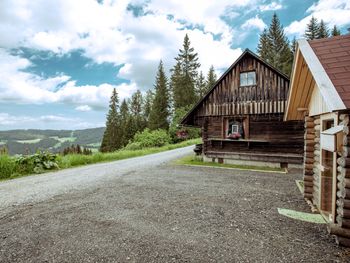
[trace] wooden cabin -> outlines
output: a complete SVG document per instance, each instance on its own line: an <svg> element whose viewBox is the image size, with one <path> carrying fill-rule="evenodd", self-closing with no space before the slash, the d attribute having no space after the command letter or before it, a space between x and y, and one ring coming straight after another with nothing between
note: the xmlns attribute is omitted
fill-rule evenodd
<svg viewBox="0 0 350 263"><path fill-rule="evenodd" d="M284 122L283 117L286 105L289 88L289 81L288 77L270 65L263 61L247 48L219 79L211 89L188 113L182 121L182 125L202 128L203 150L203 157L205 161L215 161L221 163L225 163L281 167L301 165L303 160L303 141L304 125L302 120Z"/></svg>
<svg viewBox="0 0 350 263"><path fill-rule="evenodd" d="M329 223L330 232L337 235L337 242L344 245L350 246L350 144L349 125L350 103L350 35L334 37L310 41L302 40L298 41L292 76L291 85L284 120L305 120L305 147L303 176L304 180L304 197L310 200L324 216Z"/></svg>

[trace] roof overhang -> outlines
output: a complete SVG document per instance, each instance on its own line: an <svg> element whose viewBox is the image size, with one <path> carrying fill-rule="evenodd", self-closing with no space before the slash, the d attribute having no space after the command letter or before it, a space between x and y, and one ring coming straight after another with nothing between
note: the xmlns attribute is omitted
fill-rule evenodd
<svg viewBox="0 0 350 263"><path fill-rule="evenodd" d="M294 61L291 80L291 84L288 97L287 106L284 117L284 120L304 120L304 110L308 108L313 88L318 88L328 108L331 112L333 111L346 109L346 107L335 88L329 77L318 58L309 44L305 39L302 39L297 41L297 46Z"/></svg>

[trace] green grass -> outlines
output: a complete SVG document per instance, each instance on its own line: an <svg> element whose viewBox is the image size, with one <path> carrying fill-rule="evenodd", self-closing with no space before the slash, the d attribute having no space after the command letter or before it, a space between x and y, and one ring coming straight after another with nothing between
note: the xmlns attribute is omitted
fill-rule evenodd
<svg viewBox="0 0 350 263"><path fill-rule="evenodd" d="M53 147L53 148L57 148L61 147L62 143L67 142L72 142L76 141L77 138L75 137L65 137L51 136L50 138L54 139L58 141L58 143L56 143Z"/></svg>
<svg viewBox="0 0 350 263"><path fill-rule="evenodd" d="M214 162L204 162L201 157L191 155L182 158L175 161L176 164L183 165L207 166L214 167L225 168L229 168L245 170L269 171L276 172L285 172L285 169L281 168L277 168L265 166L260 166L242 165L226 164L222 164Z"/></svg>
<svg viewBox="0 0 350 263"><path fill-rule="evenodd" d="M140 150L128 150L122 149L115 152L109 153L102 153L98 152L91 155L87 155L71 154L63 156L59 155L57 160L58 166L62 169L84 165L125 159L134 157L143 156L145 155L174 149L188 146L202 142L200 138L185 141L180 143L166 145L161 147L147 148ZM20 169L16 163L15 158L7 155L0 155L0 180L9 179L21 176L28 175L28 173Z"/></svg>
<svg viewBox="0 0 350 263"><path fill-rule="evenodd" d="M4 140L0 140L0 146L3 145L4 145L8 142Z"/></svg>
<svg viewBox="0 0 350 263"><path fill-rule="evenodd" d="M34 144L39 142L42 140L39 138L35 139L27 140L17 140L18 143L27 144Z"/></svg>

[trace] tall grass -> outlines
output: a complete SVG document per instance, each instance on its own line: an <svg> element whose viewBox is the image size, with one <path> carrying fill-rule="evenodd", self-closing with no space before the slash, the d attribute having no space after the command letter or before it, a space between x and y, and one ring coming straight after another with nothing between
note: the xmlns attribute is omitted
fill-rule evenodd
<svg viewBox="0 0 350 263"><path fill-rule="evenodd" d="M15 159L7 155L4 155L0 154L0 179L5 179L18 174L19 167L16 164Z"/></svg>
<svg viewBox="0 0 350 263"><path fill-rule="evenodd" d="M193 139L185 141L175 144L170 144L160 147L145 148L138 150L134 150L122 149L114 152L108 153L102 153L98 152L91 155L74 154L70 154L63 156L58 156L57 161L58 167L61 169L90 164L104 162L119 160L150 154L183 147L202 142L200 138L198 139ZM33 173L33 171L29 171L23 167L18 164L15 157L0 154L0 179L7 179L29 174Z"/></svg>

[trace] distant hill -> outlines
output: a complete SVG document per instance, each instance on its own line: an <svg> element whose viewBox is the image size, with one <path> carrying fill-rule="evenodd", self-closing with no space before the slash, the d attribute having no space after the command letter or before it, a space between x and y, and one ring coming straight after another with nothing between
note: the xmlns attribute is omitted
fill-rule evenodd
<svg viewBox="0 0 350 263"><path fill-rule="evenodd" d="M101 142L105 128L101 127L102 128L96 128L80 130L37 130L33 129L23 130L18 130L0 131L0 147L7 146L10 154L18 154L35 153L39 149L48 150L52 152L60 152L67 146L79 144L81 146L89 148L97 152Z"/></svg>

